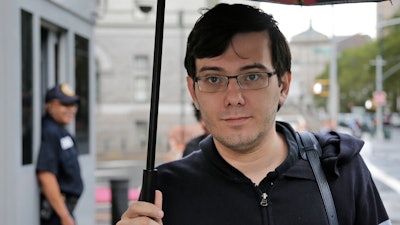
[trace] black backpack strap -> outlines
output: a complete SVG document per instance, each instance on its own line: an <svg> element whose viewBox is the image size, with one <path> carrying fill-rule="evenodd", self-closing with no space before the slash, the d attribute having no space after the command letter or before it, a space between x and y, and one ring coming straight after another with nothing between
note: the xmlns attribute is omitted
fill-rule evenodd
<svg viewBox="0 0 400 225"><path fill-rule="evenodd" d="M335 207L332 195L324 172L321 165L320 158L322 154L322 150L320 145L317 139L312 133L308 132L297 132L297 137L296 137L299 148L300 154L302 158L309 161L318 185L322 199L324 204L328 219L330 225L339 225L338 221Z"/></svg>

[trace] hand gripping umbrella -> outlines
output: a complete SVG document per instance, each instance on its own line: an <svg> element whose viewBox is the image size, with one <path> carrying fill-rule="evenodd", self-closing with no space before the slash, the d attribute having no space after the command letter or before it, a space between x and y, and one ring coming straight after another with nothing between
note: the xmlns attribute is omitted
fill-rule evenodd
<svg viewBox="0 0 400 225"><path fill-rule="evenodd" d="M155 33L154 61L153 66L151 101L148 142L147 163L146 168L143 172L143 179L140 200L150 202L154 202L154 194L157 180L156 179L157 171L155 168L155 154L158 114L159 95L160 77L162 53L163 33L164 27L165 5L165 0L157 0L156 24ZM375 2L386 1L384 0L254 0L252 1L266 2L301 5L307 6L316 5L340 4L347 3L370 2Z"/></svg>

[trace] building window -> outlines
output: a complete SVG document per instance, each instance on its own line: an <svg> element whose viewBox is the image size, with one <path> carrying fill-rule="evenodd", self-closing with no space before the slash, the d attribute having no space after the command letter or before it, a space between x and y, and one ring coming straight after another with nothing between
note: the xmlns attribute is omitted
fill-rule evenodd
<svg viewBox="0 0 400 225"><path fill-rule="evenodd" d="M89 126L89 74L89 41L81 36L75 35L75 84L76 92L80 97L80 103L78 112L76 116L76 137L79 144L79 150L80 154L89 154L89 133L90 135Z"/></svg>
<svg viewBox="0 0 400 225"><path fill-rule="evenodd" d="M22 109L22 165L32 164L33 160L33 135L32 131L33 113L33 94L33 45L32 38L33 40L32 27L32 14L22 10L21 13L21 60L22 64L21 69L22 82L21 93L22 101L21 99Z"/></svg>
<svg viewBox="0 0 400 225"><path fill-rule="evenodd" d="M136 76L134 79L134 97L136 101L144 102L148 100L149 98L148 88L149 84L149 78L145 76Z"/></svg>
<svg viewBox="0 0 400 225"><path fill-rule="evenodd" d="M135 74L145 74L149 72L149 59L147 55L138 55L134 56L134 70Z"/></svg>
<svg viewBox="0 0 400 225"><path fill-rule="evenodd" d="M138 140L137 146L141 149L145 149L147 143L148 129L148 123L145 121L136 121L135 127L136 125L137 142Z"/></svg>
<svg viewBox="0 0 400 225"><path fill-rule="evenodd" d="M138 55L134 56L133 68L134 74L134 98L135 100L140 102L144 102L149 100L149 80L150 76L149 69L149 59L147 55Z"/></svg>

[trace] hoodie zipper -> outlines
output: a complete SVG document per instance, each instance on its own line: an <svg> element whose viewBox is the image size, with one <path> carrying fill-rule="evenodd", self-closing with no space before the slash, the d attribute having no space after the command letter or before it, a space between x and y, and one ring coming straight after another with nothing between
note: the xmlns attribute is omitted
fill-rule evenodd
<svg viewBox="0 0 400 225"><path fill-rule="evenodd" d="M268 194L266 193L262 193L261 196L261 200L260 205L264 207L268 206Z"/></svg>
<svg viewBox="0 0 400 225"><path fill-rule="evenodd" d="M258 196L260 196L260 200L261 211L260 209L262 224L264 225L269 224L268 215L268 207L267 209L268 203L268 194L264 191L259 188L258 185L255 185L256 190L257 188Z"/></svg>

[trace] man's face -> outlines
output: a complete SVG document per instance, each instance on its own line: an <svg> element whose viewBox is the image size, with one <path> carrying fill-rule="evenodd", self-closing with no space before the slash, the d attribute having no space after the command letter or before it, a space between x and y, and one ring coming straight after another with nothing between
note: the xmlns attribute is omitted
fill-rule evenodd
<svg viewBox="0 0 400 225"><path fill-rule="evenodd" d="M216 144L218 148L227 148L239 152L249 152L264 144L268 135L271 131L275 132L275 116L279 104L283 104L287 96L290 82L291 74L287 73L282 78L282 83L279 87L277 75L271 76L267 87L254 90L245 90L240 88L235 78L229 79L228 87L223 91L213 93L201 92L197 83L193 84L193 79L187 77L187 85L196 106L201 111L202 117L208 130L213 136ZM242 33L234 36L230 45L222 55L211 58L196 59L196 76L201 77L209 75L221 75L230 76L255 72L272 72L275 70L272 63L269 44L270 44L267 32L253 32L251 33Z"/></svg>
<svg viewBox="0 0 400 225"><path fill-rule="evenodd" d="M66 125L71 123L75 116L77 111L77 107L76 104L64 105L57 99L56 99L46 103L46 109L50 116L58 123L62 125Z"/></svg>

